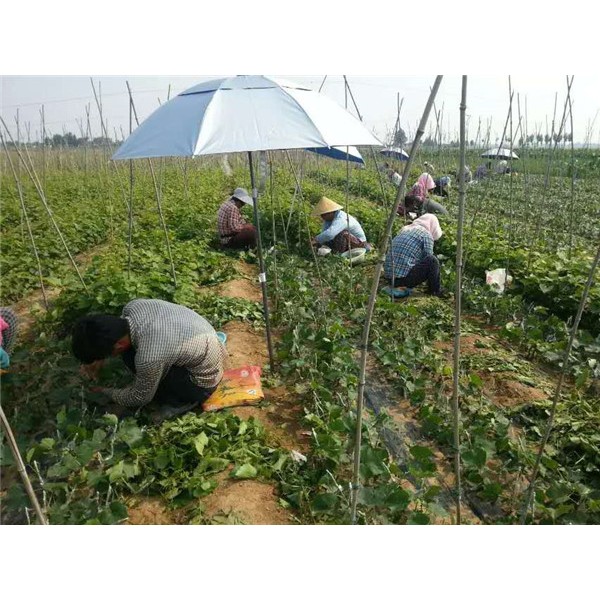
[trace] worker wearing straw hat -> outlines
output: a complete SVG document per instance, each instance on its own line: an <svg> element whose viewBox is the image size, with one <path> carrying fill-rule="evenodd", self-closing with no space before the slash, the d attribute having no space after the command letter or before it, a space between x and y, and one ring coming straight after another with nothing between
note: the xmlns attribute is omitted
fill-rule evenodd
<svg viewBox="0 0 600 600"><path fill-rule="evenodd" d="M313 239L313 245L318 247L327 246L335 253L342 253L354 248L366 248L368 251L371 247L367 242L365 234L360 224L357 219L343 211L341 206L324 195L312 211L313 216L320 216L323 221L322 232Z"/></svg>
<svg viewBox="0 0 600 600"><path fill-rule="evenodd" d="M247 223L240 210L245 205L253 206L253 199L244 188L236 188L230 198L221 205L218 211L218 230L222 247L227 248L238 249L252 247L256 245L256 229L254 225Z"/></svg>

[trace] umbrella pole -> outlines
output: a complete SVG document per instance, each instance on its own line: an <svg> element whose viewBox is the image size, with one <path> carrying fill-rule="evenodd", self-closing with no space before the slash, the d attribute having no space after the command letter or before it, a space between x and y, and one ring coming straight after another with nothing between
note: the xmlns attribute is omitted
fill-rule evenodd
<svg viewBox="0 0 600 600"><path fill-rule="evenodd" d="M267 343L269 358L269 362L272 373L275 367L271 336L268 302L268 295L266 281L266 273L264 263L258 205L258 190L256 186L255 177L253 166L252 152L248 152L253 202L255 226L257 231L257 246L259 262L259 280L261 284Z"/></svg>

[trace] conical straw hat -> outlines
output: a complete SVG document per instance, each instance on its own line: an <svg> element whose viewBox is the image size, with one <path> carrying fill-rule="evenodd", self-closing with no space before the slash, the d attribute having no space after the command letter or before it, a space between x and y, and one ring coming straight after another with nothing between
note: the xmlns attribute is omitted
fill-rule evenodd
<svg viewBox="0 0 600 600"><path fill-rule="evenodd" d="M324 195L314 208L312 214L314 216L319 216L326 213L337 211L342 209L343 207L325 196Z"/></svg>

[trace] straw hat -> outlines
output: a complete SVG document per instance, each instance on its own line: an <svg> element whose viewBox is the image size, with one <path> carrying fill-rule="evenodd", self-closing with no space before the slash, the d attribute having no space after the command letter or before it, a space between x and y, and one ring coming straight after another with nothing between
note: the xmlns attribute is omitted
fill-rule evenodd
<svg viewBox="0 0 600 600"><path fill-rule="evenodd" d="M314 208L312 214L313 216L317 216L342 209L343 207L325 196L324 195Z"/></svg>

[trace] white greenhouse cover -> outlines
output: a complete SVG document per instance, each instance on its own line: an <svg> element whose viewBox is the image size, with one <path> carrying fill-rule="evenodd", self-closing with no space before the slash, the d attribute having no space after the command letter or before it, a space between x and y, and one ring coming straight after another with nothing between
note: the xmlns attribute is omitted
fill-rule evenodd
<svg viewBox="0 0 600 600"><path fill-rule="evenodd" d="M295 83L263 76L238 76L205 82L186 90L156 110L127 138L114 155L113 159L145 158L167 156L193 156L251 151L344 146L351 145L382 145L380 141L369 132L359 120L328 97Z"/></svg>

